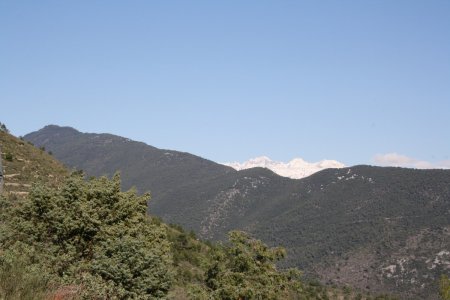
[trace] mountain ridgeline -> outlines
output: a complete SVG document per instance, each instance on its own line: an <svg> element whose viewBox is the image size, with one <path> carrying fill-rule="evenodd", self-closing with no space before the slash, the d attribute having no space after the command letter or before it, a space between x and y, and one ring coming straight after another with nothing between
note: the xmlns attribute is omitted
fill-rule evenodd
<svg viewBox="0 0 450 300"><path fill-rule="evenodd" d="M295 180L279 176L267 169L257 168L238 171L187 153L160 149L109 134L85 134L68 127L49 126L27 135L25 139L52 152L54 156L70 167L84 170L89 175L111 175L117 171L121 171L123 187L128 188L135 185L140 192L151 190L150 211L168 222L179 224L196 232L200 237L215 240L222 240L230 230L239 229L244 230L272 246L281 245L287 249L288 259L284 265L300 267L307 274L331 285L350 285L366 291L395 293L406 299L435 299L437 295L437 283L441 274L448 274L450 269L450 170L421 170L360 166L338 169L326 169L303 179Z"/></svg>
<svg viewBox="0 0 450 300"><path fill-rule="evenodd" d="M141 192L151 191L153 198L174 187L202 180L206 177L215 177L236 171L230 167L226 167L213 162L191 154L177 151L159 149L148 145L125 138L109 134L81 133L73 128L50 125L41 130L28 134L24 138L39 147L43 147L52 152L55 157L69 167L85 170L91 176L112 175L117 171L121 171L123 188L127 189L134 186Z"/></svg>

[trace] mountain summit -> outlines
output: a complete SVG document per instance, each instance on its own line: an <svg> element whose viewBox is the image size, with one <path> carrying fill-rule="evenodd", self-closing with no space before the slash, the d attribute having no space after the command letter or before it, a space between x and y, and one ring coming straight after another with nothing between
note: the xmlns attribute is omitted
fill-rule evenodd
<svg viewBox="0 0 450 300"><path fill-rule="evenodd" d="M346 166L342 163L334 160L323 160L316 162L311 163L306 161L301 158L295 158L290 161L286 163L272 160L265 156L261 156L249 160L245 162L241 163L237 162L227 163L222 164L233 168L237 170L242 170L251 168L260 167L266 168L281 176L290 178L294 179L298 179L306 177L311 175L319 171L330 168L343 168Z"/></svg>

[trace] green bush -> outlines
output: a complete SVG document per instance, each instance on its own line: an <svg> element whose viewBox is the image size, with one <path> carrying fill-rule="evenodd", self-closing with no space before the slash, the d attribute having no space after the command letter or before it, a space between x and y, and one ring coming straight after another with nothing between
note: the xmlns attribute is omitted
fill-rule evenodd
<svg viewBox="0 0 450 300"><path fill-rule="evenodd" d="M27 300L44 299L46 294L48 279L42 272L43 270L29 260L25 259L23 255L9 250L8 252L0 256L0 299L21 300Z"/></svg>
<svg viewBox="0 0 450 300"><path fill-rule="evenodd" d="M206 275L206 285L211 290L212 298L217 299L286 299L299 297L302 291L302 286L299 281L300 277L300 272L295 269L291 269L286 272L279 272L274 264L285 256L285 250L281 248L270 248L260 241L252 238L243 232L237 231L233 231L229 233L229 246L218 252L215 262L209 268Z"/></svg>
<svg viewBox="0 0 450 300"><path fill-rule="evenodd" d="M0 122L0 131L2 131L6 133L9 133L9 131L5 124L4 124Z"/></svg>
<svg viewBox="0 0 450 300"><path fill-rule="evenodd" d="M13 159L13 155L9 152L6 152L4 157L6 161L10 161L10 163Z"/></svg>
<svg viewBox="0 0 450 300"><path fill-rule="evenodd" d="M28 199L14 208L9 208L11 216L6 223L2 223L0 242L5 251L0 253L0 259L4 259L11 249L27 248L31 250L21 255L30 262L30 266L39 265L41 269L48 270L52 281L62 285L73 284L80 286L83 298L134 299L145 299L164 298L170 289L172 276L170 247L164 227L151 222L146 214L148 195L138 196L135 191L120 192L120 179L117 174L112 180L103 177L84 181L82 175L75 174L70 177L62 188L54 189L41 185L35 185Z"/></svg>

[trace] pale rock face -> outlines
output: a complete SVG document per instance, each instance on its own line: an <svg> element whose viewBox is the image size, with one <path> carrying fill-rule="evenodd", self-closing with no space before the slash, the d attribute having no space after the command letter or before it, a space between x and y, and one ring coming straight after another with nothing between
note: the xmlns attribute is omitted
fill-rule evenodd
<svg viewBox="0 0 450 300"><path fill-rule="evenodd" d="M317 162L310 163L300 158L295 158L290 161L286 163L282 162L274 161L269 158L265 156L254 158L242 163L237 162L227 163L223 163L224 165L229 166L237 170L241 170L246 169L257 167L261 167L269 169L281 176L297 179L303 178L315 173L324 169L331 168L342 168L346 166L344 164L334 160L324 160Z"/></svg>

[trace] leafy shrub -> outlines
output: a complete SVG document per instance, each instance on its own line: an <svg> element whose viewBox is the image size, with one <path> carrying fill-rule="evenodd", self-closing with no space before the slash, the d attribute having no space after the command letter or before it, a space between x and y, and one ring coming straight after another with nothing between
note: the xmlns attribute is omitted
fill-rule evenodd
<svg viewBox="0 0 450 300"><path fill-rule="evenodd" d="M9 133L9 131L5 124L0 122L0 131L2 131L6 133Z"/></svg>
<svg viewBox="0 0 450 300"><path fill-rule="evenodd" d="M17 300L21 299L26 300L45 299L48 281L48 277L42 274L42 269L28 260L22 255L13 251L9 251L0 257L0 299L6 299Z"/></svg>
<svg viewBox="0 0 450 300"><path fill-rule="evenodd" d="M212 290L212 295L214 299L276 299L289 298L296 294L300 295L302 288L299 280L300 276L300 272L295 269L291 269L286 272L278 272L274 263L285 257L285 252L283 248L270 248L260 241L252 238L243 232L237 231L233 231L229 233L229 239L230 245L224 248L223 251L218 252L216 260L209 268L206 275L206 284L208 288Z"/></svg>
<svg viewBox="0 0 450 300"><path fill-rule="evenodd" d="M1 260L13 249L25 248L31 250L22 255L30 262L30 266L37 265L48 271L53 282L58 282L65 285L74 284L82 287L80 294L87 299L97 298L120 299L144 299L165 298L171 283L171 265L170 246L166 236L165 228L150 221L146 214L148 195L138 196L135 191L120 192L120 179L117 174L111 181L104 177L84 181L81 174L73 174L61 189L53 189L43 185L36 185L30 194L28 199L14 208L10 208L12 217L8 223L0 224L3 228L0 232L0 242L6 251L0 253Z"/></svg>
<svg viewBox="0 0 450 300"><path fill-rule="evenodd" d="M13 155L9 152L6 152L4 157L6 161L10 161L10 163L13 159Z"/></svg>

